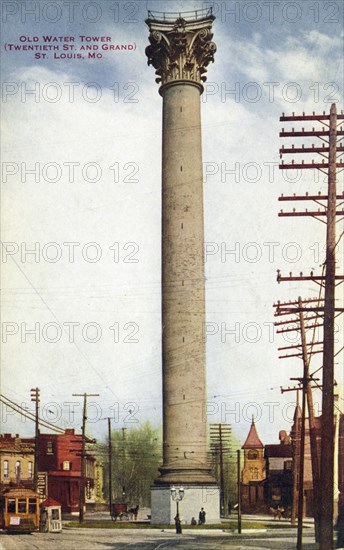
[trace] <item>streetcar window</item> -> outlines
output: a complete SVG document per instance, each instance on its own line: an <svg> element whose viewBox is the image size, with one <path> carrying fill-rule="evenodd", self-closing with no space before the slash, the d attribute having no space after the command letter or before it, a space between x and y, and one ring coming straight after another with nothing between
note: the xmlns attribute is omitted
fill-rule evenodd
<svg viewBox="0 0 344 550"><path fill-rule="evenodd" d="M10 513L15 513L16 509L15 511L16 505L15 507L16 502L15 499L8 499L7 502L7 512Z"/></svg>
<svg viewBox="0 0 344 550"><path fill-rule="evenodd" d="M36 513L36 499L34 498L30 498L29 501L29 513L32 514Z"/></svg>
<svg viewBox="0 0 344 550"><path fill-rule="evenodd" d="M25 498L23 499L18 499L18 513L27 513L27 503Z"/></svg>

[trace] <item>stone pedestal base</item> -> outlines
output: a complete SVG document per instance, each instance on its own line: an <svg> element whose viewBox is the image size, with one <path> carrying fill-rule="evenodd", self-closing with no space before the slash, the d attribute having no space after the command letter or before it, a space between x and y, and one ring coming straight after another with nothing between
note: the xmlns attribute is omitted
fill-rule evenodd
<svg viewBox="0 0 344 550"><path fill-rule="evenodd" d="M206 514L206 524L220 523L220 500L219 487L216 485L199 486L193 485L182 485L185 491L183 500L179 504L179 513L182 525L190 525L193 516L198 523L198 516L199 512L203 507ZM174 524L174 518L176 515L176 502L172 500L171 491L171 486L153 486L151 488L151 524Z"/></svg>

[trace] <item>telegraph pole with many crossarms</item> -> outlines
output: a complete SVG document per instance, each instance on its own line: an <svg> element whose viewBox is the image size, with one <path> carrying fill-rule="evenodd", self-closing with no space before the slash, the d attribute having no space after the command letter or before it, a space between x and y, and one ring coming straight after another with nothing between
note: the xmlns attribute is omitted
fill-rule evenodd
<svg viewBox="0 0 344 550"><path fill-rule="evenodd" d="M323 221L321 217L326 217L326 248L325 275L315 275L312 271L309 276L295 276L283 277L278 270L277 282L288 281L313 281L324 287L324 306L315 310L324 313L323 372L322 423L321 432L320 493L320 523L319 536L320 550L333 550L333 522L334 508L333 504L334 486L334 338L335 300L335 289L336 281L344 281L344 275L336 275L335 262L336 241L335 234L336 216L343 217L344 213L343 205L340 210L337 201L343 201L344 195L337 195L336 188L336 174L338 168L344 168L343 159L337 159L337 153L341 154L344 150L342 143L337 146L337 138L344 135L342 127L338 130L336 121L344 119L343 113L337 115L336 105L332 104L329 114L324 113L320 115L313 113L312 115L288 116L283 115L279 120L288 122L295 121L317 121L324 124L321 130L314 128L310 131L294 131L285 131L283 127L280 137L315 137L324 141L321 147L309 146L295 147L281 147L280 152L281 157L286 154L301 154L317 153L324 157L321 163L310 162L295 163L294 159L286 165L282 159L280 170L305 169L316 169L328 175L328 195L311 195L280 197L279 201L313 201L322 207L317 210L298 212L294 209L290 212L280 212L278 216L308 216Z"/></svg>

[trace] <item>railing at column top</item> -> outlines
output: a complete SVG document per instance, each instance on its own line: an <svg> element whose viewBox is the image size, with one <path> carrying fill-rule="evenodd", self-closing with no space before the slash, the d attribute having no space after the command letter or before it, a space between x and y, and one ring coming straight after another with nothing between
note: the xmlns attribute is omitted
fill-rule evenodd
<svg viewBox="0 0 344 550"><path fill-rule="evenodd" d="M209 17L213 17L212 11L212 7L208 7L200 10L189 11L183 12L164 12L148 11L148 19L151 20L165 22L173 22L178 19L182 19L186 21L199 21L204 19L208 19Z"/></svg>

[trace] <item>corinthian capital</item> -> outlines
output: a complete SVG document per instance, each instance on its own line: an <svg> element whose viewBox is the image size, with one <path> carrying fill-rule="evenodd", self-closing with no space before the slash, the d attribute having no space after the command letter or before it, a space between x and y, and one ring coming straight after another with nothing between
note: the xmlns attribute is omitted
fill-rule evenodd
<svg viewBox="0 0 344 550"><path fill-rule="evenodd" d="M203 16L204 9L200 12L194 12L192 16L187 18L181 16L173 19L173 14L155 14L151 12L146 22L150 30L149 40L150 44L146 49L146 54L148 58L148 64L155 68L157 77L156 82L161 84L160 92L165 85L182 81L188 81L200 86L203 91L202 83L206 80L207 65L214 60L214 54L217 48L213 41L212 24L214 17L208 10ZM201 16L196 15L201 13Z"/></svg>

